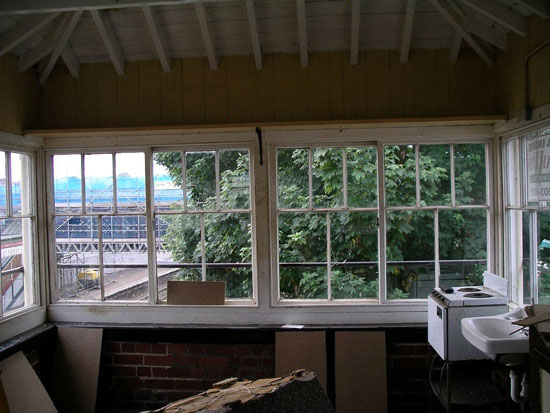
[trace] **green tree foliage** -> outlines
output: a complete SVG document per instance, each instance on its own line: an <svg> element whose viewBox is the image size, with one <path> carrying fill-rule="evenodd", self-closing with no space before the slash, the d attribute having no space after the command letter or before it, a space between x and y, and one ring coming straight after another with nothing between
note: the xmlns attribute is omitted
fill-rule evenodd
<svg viewBox="0 0 550 413"><path fill-rule="evenodd" d="M331 269L331 289L333 298L373 298L378 296L378 217L376 211L280 212L278 220L279 234L280 291L283 298L326 298L328 294L327 277L327 221L330 221ZM386 223L387 230L388 298L416 298L415 286L434 274L434 211L401 210L388 212ZM486 258L486 212L482 209L468 210L452 209L439 212L440 258L446 260L481 259ZM205 229L207 262L251 262L251 227L249 214L205 214ZM421 205L451 205L450 145L422 145L419 149L419 168ZM309 155L307 149L280 149L277 156L278 190L278 207L288 209L309 208ZM377 207L378 193L376 147L351 147L346 149L347 204L352 208ZM344 206L342 169L344 164L342 148L315 148L311 153L313 207L337 208ZM411 145L385 146L385 183L387 204L391 206L416 205L416 182L415 146ZM455 145L454 157L457 204L485 204L485 145ZM222 208L249 208L249 169L247 152L228 151L220 153L220 196ZM191 209L216 209L215 171L212 152L208 156L201 152L187 154L186 165L187 199ZM176 215L170 218L164 239L177 262L201 262L200 225L197 215ZM229 297L250 297L252 277L249 267L209 271L209 277L227 281ZM180 153L161 153L155 155L156 162L166 167L176 185L182 184L182 161ZM441 275L459 276L476 283L484 265L442 265ZM181 279L200 279L200 270L184 270L179 274ZM431 263L406 264L405 261L431 261Z"/></svg>

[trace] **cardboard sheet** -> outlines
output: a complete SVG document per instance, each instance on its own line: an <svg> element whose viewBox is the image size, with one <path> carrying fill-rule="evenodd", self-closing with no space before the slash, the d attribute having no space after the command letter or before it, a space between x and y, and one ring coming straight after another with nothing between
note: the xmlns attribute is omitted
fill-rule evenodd
<svg viewBox="0 0 550 413"><path fill-rule="evenodd" d="M22 352L19 352L0 362L0 369L2 369L1 379L11 413L18 413L37 412L48 413L57 411L53 403L32 367Z"/></svg>
<svg viewBox="0 0 550 413"><path fill-rule="evenodd" d="M57 327L57 340L54 358L52 397L61 412L71 412L94 413L95 411L103 329Z"/></svg>
<svg viewBox="0 0 550 413"><path fill-rule="evenodd" d="M336 409L337 413L358 412L365 412L374 413L387 411L386 359L385 332L353 331L336 331L335 336L335 375Z"/></svg>
<svg viewBox="0 0 550 413"><path fill-rule="evenodd" d="M173 305L224 305L225 301L225 282L221 281L167 281L167 303Z"/></svg>
<svg viewBox="0 0 550 413"><path fill-rule="evenodd" d="M298 369L304 369L315 372L320 383L326 393L327 385L326 343L324 331L292 331L288 332L276 332L276 359L275 374L278 376L286 375Z"/></svg>

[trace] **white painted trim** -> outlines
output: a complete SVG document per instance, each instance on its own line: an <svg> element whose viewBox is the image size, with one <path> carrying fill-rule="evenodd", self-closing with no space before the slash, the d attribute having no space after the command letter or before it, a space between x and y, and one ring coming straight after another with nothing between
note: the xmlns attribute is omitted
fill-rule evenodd
<svg viewBox="0 0 550 413"><path fill-rule="evenodd" d="M46 308L34 306L33 308L28 308L23 312L17 312L6 318L0 322L0 343L10 338L18 335L28 330L38 326L46 322Z"/></svg>
<svg viewBox="0 0 550 413"><path fill-rule="evenodd" d="M547 20L550 16L550 5L547 0L515 0L515 3L528 9L530 12L535 14Z"/></svg>
<svg viewBox="0 0 550 413"><path fill-rule="evenodd" d="M297 11L298 31L299 43L300 57L301 67L308 67L308 50L306 14L306 9L305 0L296 0Z"/></svg>
<svg viewBox="0 0 550 413"><path fill-rule="evenodd" d="M400 63L407 63L408 59L412 33L413 21L415 10L415 4L416 0L407 0L405 15L405 21L403 26L403 30L401 46L400 51Z"/></svg>
<svg viewBox="0 0 550 413"><path fill-rule="evenodd" d="M451 63L455 63L457 60L460 51L462 40L462 36L456 30L453 36L451 43L449 47L449 59Z"/></svg>
<svg viewBox="0 0 550 413"><path fill-rule="evenodd" d="M359 39L360 25L360 16L361 0L352 0L351 13L351 20L350 53L350 64L355 66L358 62Z"/></svg>
<svg viewBox="0 0 550 413"><path fill-rule="evenodd" d="M79 78L80 63L71 45L67 43L61 53L61 56L64 62L67 67L73 78Z"/></svg>
<svg viewBox="0 0 550 413"><path fill-rule="evenodd" d="M261 70L263 66L262 61L262 56L260 43L259 38L255 13L254 0L245 0L251 38L252 47L255 59L255 62L257 70Z"/></svg>
<svg viewBox="0 0 550 413"><path fill-rule="evenodd" d="M55 13L47 14L32 15L23 19L17 23L15 27L11 28L8 32L3 33L0 39L0 56L1 56L8 52L19 44L23 42L54 19L61 13L56 12Z"/></svg>
<svg viewBox="0 0 550 413"><path fill-rule="evenodd" d="M154 46L164 72L166 73L170 72L171 68L171 61L166 43L164 37L161 32L161 27L155 12L150 6L146 6L142 8L146 22L152 37Z"/></svg>
<svg viewBox="0 0 550 413"><path fill-rule="evenodd" d="M212 36L206 15L203 3L195 2L194 4L203 40L206 53L209 63L210 69L215 72L218 68L217 57L213 43Z"/></svg>
<svg viewBox="0 0 550 413"><path fill-rule="evenodd" d="M526 27L525 18L521 15L506 7L492 0L460 0L461 2L483 15L493 20L507 29L513 31L520 36L524 36L527 34Z"/></svg>
<svg viewBox="0 0 550 413"><path fill-rule="evenodd" d="M469 15L464 22L465 29L472 33L476 35L481 39L491 44L501 50L506 52L507 46L507 41L506 36L503 32L496 28L487 24L476 18L472 15Z"/></svg>
<svg viewBox="0 0 550 413"><path fill-rule="evenodd" d="M125 61L117 38L111 27L112 26L102 10L91 10L91 15L106 48L108 54L118 75L123 75L125 70Z"/></svg>

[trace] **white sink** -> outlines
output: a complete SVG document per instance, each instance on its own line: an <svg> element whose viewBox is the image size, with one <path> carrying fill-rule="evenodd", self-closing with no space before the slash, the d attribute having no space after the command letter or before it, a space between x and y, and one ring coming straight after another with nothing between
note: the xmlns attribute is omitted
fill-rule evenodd
<svg viewBox="0 0 550 413"><path fill-rule="evenodd" d="M469 342L481 351L487 354L491 359L495 359L498 354L529 353L529 339L526 330L516 331L522 327L511 323L527 316L523 308L519 308L510 312L494 316L463 318L461 322L462 333Z"/></svg>

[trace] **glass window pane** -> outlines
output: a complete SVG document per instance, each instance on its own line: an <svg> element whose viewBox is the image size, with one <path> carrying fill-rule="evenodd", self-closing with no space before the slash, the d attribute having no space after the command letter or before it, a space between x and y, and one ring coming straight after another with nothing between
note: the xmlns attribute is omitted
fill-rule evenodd
<svg viewBox="0 0 550 413"><path fill-rule="evenodd" d="M538 292L538 304L550 304L550 212L538 212L538 237L539 235L538 246L537 274Z"/></svg>
<svg viewBox="0 0 550 413"><path fill-rule="evenodd" d="M2 264L1 269L1 284L3 312L6 314L17 309L32 305L35 301L33 287L34 283L33 244L34 240L32 226L32 222L30 218L21 218L17 219L4 219L0 220L1 249L0 254Z"/></svg>
<svg viewBox="0 0 550 413"><path fill-rule="evenodd" d="M182 156L181 152L162 152L153 154L153 175L154 197L155 210L160 211L164 211L172 209L178 210L183 209L182 170Z"/></svg>
<svg viewBox="0 0 550 413"><path fill-rule="evenodd" d="M215 158L215 152L211 151L203 151L199 152L185 152L186 171L186 185L188 204L188 208L192 210L213 210L217 208L216 197L216 181Z"/></svg>
<svg viewBox="0 0 550 413"><path fill-rule="evenodd" d="M452 287L466 285L483 285L483 273L487 268L487 213L485 209L472 209L468 210L440 210L439 215L440 280L440 287Z"/></svg>
<svg viewBox="0 0 550 413"><path fill-rule="evenodd" d="M117 208L118 212L144 212L146 203L145 188L145 157L144 153L116 153L117 195Z"/></svg>
<svg viewBox="0 0 550 413"><path fill-rule="evenodd" d="M7 205L6 184L6 154L4 151L0 151L0 215L7 215Z"/></svg>
<svg viewBox="0 0 550 413"><path fill-rule="evenodd" d="M420 190L420 201L421 205L451 205L450 162L450 145L420 145L419 150L419 168Z"/></svg>
<svg viewBox="0 0 550 413"><path fill-rule="evenodd" d="M341 148L317 148L312 150L312 166L313 206L318 208L337 207L343 206L343 152Z"/></svg>
<svg viewBox="0 0 550 413"><path fill-rule="evenodd" d="M82 209L81 174L81 155L53 155L54 194L55 213L80 213Z"/></svg>
<svg viewBox="0 0 550 413"><path fill-rule="evenodd" d="M362 147L352 148L350 147L346 149L347 177L347 198L348 206L352 208L359 207L375 207L378 205L377 200L377 149L374 147Z"/></svg>
<svg viewBox="0 0 550 413"><path fill-rule="evenodd" d="M112 154L95 154L91 155L85 155L84 159L85 167L85 182L86 204L86 211L89 213L107 213L113 211L113 179Z"/></svg>
<svg viewBox="0 0 550 413"><path fill-rule="evenodd" d="M309 205L309 200L308 155L308 149L278 149L277 156L278 204L279 208L307 208Z"/></svg>
<svg viewBox="0 0 550 413"><path fill-rule="evenodd" d="M59 300L101 300L98 246L98 228L97 217L65 216L59 216L54 219L55 231L55 242L57 269L57 281Z"/></svg>
<svg viewBox="0 0 550 413"><path fill-rule="evenodd" d="M220 175L220 205L221 209L246 209L250 208L250 186L249 163L249 156L248 151L219 151Z"/></svg>
<svg viewBox="0 0 550 413"><path fill-rule="evenodd" d="M420 211L388 211L386 220L387 230L387 244L386 248L387 260L387 291L388 299L413 298L425 299L435 286L434 233L434 213L430 211Z"/></svg>
<svg viewBox="0 0 550 413"><path fill-rule="evenodd" d="M326 235L326 213L280 213L278 222L279 226L279 275L280 293L282 298L327 298L326 247L327 240Z"/></svg>
<svg viewBox="0 0 550 413"><path fill-rule="evenodd" d="M384 160L386 203L388 206L411 205L416 205L416 172L415 145L388 145L384 147Z"/></svg>
<svg viewBox="0 0 550 413"><path fill-rule="evenodd" d="M331 242L331 280L332 298L336 299L355 298L378 298L378 235L377 212L336 212L330 214Z"/></svg>
<svg viewBox="0 0 550 413"><path fill-rule="evenodd" d="M117 216L102 216L103 255L104 271L104 293L105 300L145 301L149 298L148 283L147 254L147 238L146 217L137 215L127 216L121 215Z"/></svg>
<svg viewBox="0 0 550 413"><path fill-rule="evenodd" d="M485 144L460 144L454 146L455 191L456 204L461 205L485 205L487 201L486 198L486 177L485 154Z"/></svg>

